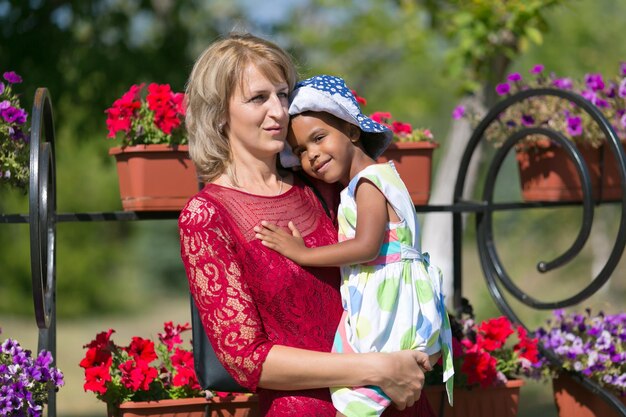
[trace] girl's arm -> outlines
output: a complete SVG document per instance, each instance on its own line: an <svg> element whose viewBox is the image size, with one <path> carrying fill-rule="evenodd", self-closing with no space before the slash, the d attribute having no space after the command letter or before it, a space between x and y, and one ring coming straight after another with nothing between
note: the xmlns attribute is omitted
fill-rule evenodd
<svg viewBox="0 0 626 417"><path fill-rule="evenodd" d="M373 183L366 179L362 179L359 183L355 192L357 212L357 225L354 239L327 246L312 248L306 247L300 234L293 224L289 222L290 234L273 224L262 222L260 226L255 227L256 237L260 239L265 246L278 252L301 265L310 266L334 266L349 265L369 262L377 257L382 245L388 220L387 201L384 195Z"/></svg>
<svg viewBox="0 0 626 417"><path fill-rule="evenodd" d="M423 352L408 350L390 353L326 353L275 345L271 349L263 365L259 387L277 390L298 390L342 386L355 386L372 385L379 386L391 399L395 406L401 410L412 405L419 398L424 382L424 370L432 370L427 355Z"/></svg>

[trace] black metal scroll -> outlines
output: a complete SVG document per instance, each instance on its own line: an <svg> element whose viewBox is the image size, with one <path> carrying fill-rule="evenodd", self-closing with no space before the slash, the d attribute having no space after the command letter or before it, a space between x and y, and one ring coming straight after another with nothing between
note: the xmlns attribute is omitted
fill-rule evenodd
<svg viewBox="0 0 626 417"><path fill-rule="evenodd" d="M498 256L493 235L493 212L497 209L493 201L496 178L507 154L519 142L529 135L539 134L547 137L561 145L573 161L580 177L583 190L583 212L582 225L574 242L563 254L550 261L540 261L536 268L542 273L563 265L576 257L582 249L589 236L593 220L594 206L590 176L584 160L575 145L559 132L550 129L538 127L521 129L510 136L498 150L491 162L485 181L481 203L485 209L476 215L477 239L480 260L487 282L487 287L500 310L515 323L523 324L506 299L500 286L504 287L512 296L524 304L535 309L550 309L561 308L577 304L591 296L605 284L617 265L626 245L626 156L619 140L610 124L595 106L581 97L568 91L552 89L534 89L520 92L498 103L482 120L474 131L463 156L454 191L454 204L463 204L461 200L465 183L465 178L472 155L490 125L507 108L529 98L541 96L555 96L573 103L584 111L598 124L618 162L622 192L621 218L615 243L606 264L597 277L577 294L563 300L550 302L540 301L521 290L510 277ZM605 400L617 411L626 417L626 407L614 396L598 384L582 375L575 375L575 379L592 392ZM460 274L461 254L459 242L462 236L462 221L460 213L453 213L453 230L455 245L455 277ZM542 349L542 353L554 364L562 367L562 362L550 350Z"/></svg>
<svg viewBox="0 0 626 417"><path fill-rule="evenodd" d="M31 270L35 316L39 332L38 351L49 350L56 359L56 332L55 328L56 296L56 252L55 248L56 232L56 184L54 130L51 100L47 89L39 87L36 91L33 107L31 126L30 159L29 219L30 229ZM56 392L52 389L49 394L48 416L56 416Z"/></svg>

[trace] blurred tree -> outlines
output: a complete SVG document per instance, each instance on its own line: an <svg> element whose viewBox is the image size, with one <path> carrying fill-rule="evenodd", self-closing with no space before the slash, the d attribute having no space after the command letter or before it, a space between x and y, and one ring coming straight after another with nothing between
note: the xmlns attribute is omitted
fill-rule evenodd
<svg viewBox="0 0 626 417"><path fill-rule="evenodd" d="M106 152L112 143L107 142L104 110L132 84L143 82L169 83L177 92L182 90L194 59L201 49L243 16L236 4L215 1L147 0L28 0L0 0L0 43L1 71L14 70L23 76L23 102L26 109L30 108L35 89L40 86L48 88L52 96L57 137L58 212L111 211L120 207L116 173L112 159ZM142 267L156 259L173 259L169 254L178 254L177 233L169 233L169 245L152 245L149 251L142 250L143 235L159 225L123 223L61 224L57 225L57 264L59 315L77 315L107 310L123 311L132 307L139 308L152 289L167 286L168 281L185 281L181 268L162 268L158 271ZM0 293L0 311L15 313L32 312L30 281L28 227L12 226L0 231L2 289ZM27 198L4 191L0 198L0 213L27 212ZM165 282L159 285L142 285L156 280ZM127 299L119 299L119 293L133 294ZM128 259L133 255L141 256L139 263ZM6 233L12 228L19 233Z"/></svg>

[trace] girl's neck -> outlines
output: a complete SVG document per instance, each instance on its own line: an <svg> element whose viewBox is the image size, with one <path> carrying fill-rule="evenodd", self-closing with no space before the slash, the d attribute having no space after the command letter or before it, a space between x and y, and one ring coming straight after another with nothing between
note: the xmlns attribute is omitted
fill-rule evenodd
<svg viewBox="0 0 626 417"><path fill-rule="evenodd" d="M349 178L346 184L342 184L345 188L353 178L361 171L369 166L376 164L377 162L369 156L363 151L357 151L354 155L350 165Z"/></svg>

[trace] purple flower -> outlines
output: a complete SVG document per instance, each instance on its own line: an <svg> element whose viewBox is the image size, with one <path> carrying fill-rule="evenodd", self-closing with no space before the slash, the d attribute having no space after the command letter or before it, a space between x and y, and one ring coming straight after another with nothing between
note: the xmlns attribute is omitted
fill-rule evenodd
<svg viewBox="0 0 626 417"><path fill-rule="evenodd" d="M2 116L6 122L11 123L23 124L26 122L27 114L23 109L16 108L11 106L0 111L0 116Z"/></svg>
<svg viewBox="0 0 626 417"><path fill-rule="evenodd" d="M507 80L513 82L521 81L522 79L521 73L515 72L513 73L512 73L507 76Z"/></svg>
<svg viewBox="0 0 626 417"><path fill-rule="evenodd" d="M582 120L579 116L576 116L572 117L568 117L567 120L567 131L569 135L574 136L578 136L582 134L583 130L582 124Z"/></svg>
<svg viewBox="0 0 626 417"><path fill-rule="evenodd" d="M540 74L544 69L544 65L540 64L538 64L534 66L533 67L530 71L530 73L535 74Z"/></svg>
<svg viewBox="0 0 626 417"><path fill-rule="evenodd" d="M592 89L594 91L599 91L604 89L605 88L605 84L603 80L602 75L597 73L593 73L589 74L585 74L585 82L588 88Z"/></svg>
<svg viewBox="0 0 626 417"><path fill-rule="evenodd" d="M5 87L4 83L0 82L0 94L2 94L4 92L5 88Z"/></svg>
<svg viewBox="0 0 626 417"><path fill-rule="evenodd" d="M535 120L533 116L532 115L524 114L523 114L521 118L521 122L524 126L529 127L534 126L535 124Z"/></svg>
<svg viewBox="0 0 626 417"><path fill-rule="evenodd" d="M14 71L4 72L3 76L6 81L12 84L17 84L22 82L22 78L16 73Z"/></svg>
<svg viewBox="0 0 626 417"><path fill-rule="evenodd" d="M457 120L462 118L463 117L464 117L466 109L465 108L463 105L456 106L452 113L452 117Z"/></svg>
<svg viewBox="0 0 626 417"><path fill-rule="evenodd" d="M618 90L618 95L623 98L626 98L626 78L624 78L620 83Z"/></svg>
<svg viewBox="0 0 626 417"><path fill-rule="evenodd" d="M626 76L626 62L623 62L620 64L621 68L621 74L622 76Z"/></svg>
<svg viewBox="0 0 626 417"><path fill-rule="evenodd" d="M504 95L508 94L510 91L510 84L507 82L503 83L501 83L496 86L496 93L501 96Z"/></svg>
<svg viewBox="0 0 626 417"><path fill-rule="evenodd" d="M571 79L569 78L555 78L552 83L554 87L565 90L568 90L572 88L573 84Z"/></svg>
<svg viewBox="0 0 626 417"><path fill-rule="evenodd" d="M620 124L621 122L622 127L626 128L626 113L622 115L620 119Z"/></svg>

